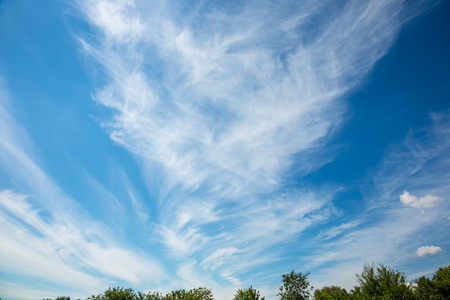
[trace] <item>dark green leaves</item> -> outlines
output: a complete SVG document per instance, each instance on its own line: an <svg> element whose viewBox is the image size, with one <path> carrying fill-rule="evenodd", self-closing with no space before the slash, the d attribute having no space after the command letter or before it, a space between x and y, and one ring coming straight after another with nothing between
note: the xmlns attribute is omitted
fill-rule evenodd
<svg viewBox="0 0 450 300"><path fill-rule="evenodd" d="M294 270L289 273L282 275L282 281L283 285L279 287L279 291L278 295L281 300L300 300L309 299L313 288L310 284L308 280L309 272L303 275L301 272L297 273Z"/></svg>

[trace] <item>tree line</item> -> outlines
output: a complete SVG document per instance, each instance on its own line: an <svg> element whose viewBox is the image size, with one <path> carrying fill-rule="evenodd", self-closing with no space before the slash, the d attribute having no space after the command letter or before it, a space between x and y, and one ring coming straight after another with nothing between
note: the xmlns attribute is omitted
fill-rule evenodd
<svg viewBox="0 0 450 300"><path fill-rule="evenodd" d="M365 264L361 273L356 275L358 285L349 291L338 286L333 285L314 290L309 281L309 272L305 273L292 271L282 275L282 282L277 295L280 300L304 300L313 299L317 300L378 299L382 300L395 299L414 300L423 299L450 300L450 266L440 267L430 279L424 276L408 283L405 273L384 265ZM159 292L150 292L146 293L136 292L130 288L126 289L118 287L110 288L103 293L91 296L87 300L214 300L211 289L203 287L195 288L188 291L183 289L170 292L166 294ZM243 289L238 289L232 300L265 300L258 290L251 287ZM55 300L70 300L70 297L59 297Z"/></svg>

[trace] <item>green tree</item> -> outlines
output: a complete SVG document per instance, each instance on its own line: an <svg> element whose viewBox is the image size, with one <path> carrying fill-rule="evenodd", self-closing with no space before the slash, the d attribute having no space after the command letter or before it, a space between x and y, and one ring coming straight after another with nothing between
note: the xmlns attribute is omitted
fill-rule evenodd
<svg viewBox="0 0 450 300"><path fill-rule="evenodd" d="M404 273L381 264L377 268L372 264L365 264L362 273L356 276L360 286L361 295L363 299L413 299L413 294L412 290L408 285L406 281L406 277Z"/></svg>
<svg viewBox="0 0 450 300"><path fill-rule="evenodd" d="M198 287L200 288L195 288L190 290L189 293L191 297L194 297L191 299L200 300L213 300L214 298L211 290L204 287Z"/></svg>
<svg viewBox="0 0 450 300"><path fill-rule="evenodd" d="M117 287L118 288L110 288L103 293L104 294L94 295L88 298L88 300L135 300L139 297L138 296L131 288L125 289Z"/></svg>
<svg viewBox="0 0 450 300"><path fill-rule="evenodd" d="M356 287L349 292L351 293L348 293L348 299L355 300L360 299L364 299L362 292L360 287L356 286Z"/></svg>
<svg viewBox="0 0 450 300"><path fill-rule="evenodd" d="M148 298L144 300L201 300L214 300L211 290L203 287L199 287L201 288L195 288L188 291L184 290L185 289L180 290L172 291L161 298Z"/></svg>
<svg viewBox="0 0 450 300"><path fill-rule="evenodd" d="M102 294L90 296L87 300L214 300L211 290L203 287L192 289L186 292L184 289L180 290L172 291L164 296L161 292L156 292L140 293L142 292L135 293L132 288L126 289L116 287L118 288L110 288ZM66 299L60 299L63 300L68 300Z"/></svg>
<svg viewBox="0 0 450 300"><path fill-rule="evenodd" d="M265 297L260 298L260 294L257 290L252 288L252 286L248 287L250 288L244 289L238 289L238 290L234 296L233 300L265 300Z"/></svg>
<svg viewBox="0 0 450 300"><path fill-rule="evenodd" d="M163 300L183 300L187 298L185 289L181 290L172 291L169 293L164 297L163 296Z"/></svg>
<svg viewBox="0 0 450 300"><path fill-rule="evenodd" d="M448 266L439 268L435 275L433 277L433 281L435 282L436 288L436 292L445 299L450 299L450 265Z"/></svg>
<svg viewBox="0 0 450 300"><path fill-rule="evenodd" d="M417 286L414 290L414 292L416 299L438 299L440 298L436 298L436 288L434 284L430 279L425 277L426 276L423 276L418 279L415 282Z"/></svg>
<svg viewBox="0 0 450 300"><path fill-rule="evenodd" d="M349 299L348 294L346 290L340 287L336 286L326 286L319 290L315 290L314 295L314 299L317 300L340 300Z"/></svg>
<svg viewBox="0 0 450 300"><path fill-rule="evenodd" d="M417 299L439 299L437 300L446 299L450 299L450 266L438 268L438 270L431 279L423 276L416 280L415 282L417 286L414 291L414 293Z"/></svg>
<svg viewBox="0 0 450 300"><path fill-rule="evenodd" d="M300 300L309 299L311 295L312 287L309 282L308 277L310 273L302 274L301 272L297 273L293 269L290 273L282 275L282 281L283 285L279 287L279 291L278 295L281 300Z"/></svg>
<svg viewBox="0 0 450 300"><path fill-rule="evenodd" d="M147 294L139 292L137 295L137 300L163 300L163 294L159 292L148 292Z"/></svg>

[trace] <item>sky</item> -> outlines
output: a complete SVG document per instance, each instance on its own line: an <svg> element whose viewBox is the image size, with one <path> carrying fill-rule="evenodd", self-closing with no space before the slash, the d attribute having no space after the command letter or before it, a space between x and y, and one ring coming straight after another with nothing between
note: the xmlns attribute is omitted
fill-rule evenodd
<svg viewBox="0 0 450 300"><path fill-rule="evenodd" d="M0 298L5 299L43 299L64 295L82 299L113 286L130 287L138 291L167 291L204 286L211 289L216 299L231 299L238 288L255 287L268 299L275 299L282 275L292 270L307 273L313 286L338 285L349 289L357 284L355 274L360 273L364 263L382 263L405 272L409 280L433 274L439 267L450 264L450 2L406 0L329 1L109 0L0 0Z"/></svg>

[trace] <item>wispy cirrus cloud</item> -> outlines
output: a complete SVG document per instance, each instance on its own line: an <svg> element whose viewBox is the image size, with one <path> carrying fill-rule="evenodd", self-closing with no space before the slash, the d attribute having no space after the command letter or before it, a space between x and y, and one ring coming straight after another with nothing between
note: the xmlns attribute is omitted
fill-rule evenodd
<svg viewBox="0 0 450 300"><path fill-rule="evenodd" d="M62 287L84 297L90 294L106 288L112 282L127 282L134 285L139 285L146 281L158 282L166 278L164 267L149 255L128 249L117 242L115 237L108 228L99 222L92 220L76 201L67 196L60 189L37 164L33 155L32 143L24 129L19 126L9 111L9 99L5 86L1 85L2 98L0 100L0 163L2 174L7 174L14 186L15 191L2 189L0 193L0 220L2 227L0 233L1 239L5 243L0 251L0 264L3 274L8 274L24 281L32 279L37 281L49 291L60 292ZM8 293L14 293L14 297L29 298L30 290L25 289L19 292L12 279L5 287ZM103 188L99 188L99 193L106 193Z"/></svg>
<svg viewBox="0 0 450 300"><path fill-rule="evenodd" d="M94 227L84 228L72 221L66 216L51 216L49 220L27 202L25 196L7 191L1 191L0 196L0 206L2 210L2 223L5 227L2 233L2 240L9 243L2 250L1 256L9 258L1 263L3 271L46 279L53 284L57 283L74 289L93 292L106 287L106 282L91 274L86 269L93 269L112 278L120 279L135 285L139 284L144 277L148 279L161 280L164 276L158 263L135 252L118 247L108 241L105 234ZM47 270L44 277L42 273L43 269Z"/></svg>
<svg viewBox="0 0 450 300"><path fill-rule="evenodd" d="M311 257L311 268L328 264L333 265L320 270L314 278L318 286L329 284L331 279L336 284L350 288L357 283L353 274L360 272L364 262L378 262L390 265L414 265L411 260L439 253L442 249L441 247L421 245L441 242L443 237L449 237L447 223L449 204L447 197L449 190L448 184L449 177L446 171L449 167L450 127L448 112L430 114L430 125L423 128L411 129L403 142L392 145L378 168L367 178L373 186L366 193L367 208L355 221L337 226L337 232L341 227L348 229L334 239L328 239L328 234L321 235L324 242L318 244L324 248L323 253ZM410 194L404 189L411 189L422 195L428 195L420 198ZM426 214L404 207L409 206L420 209L427 208ZM343 273L352 275L342 277L334 276ZM418 274L412 269L411 279ZM445 248L450 245L445 242ZM331 234L336 230L331 229Z"/></svg>
<svg viewBox="0 0 450 300"><path fill-rule="evenodd" d="M0 238L8 244L0 250L0 286L7 296L29 298L59 296L63 290L78 299L116 285L142 290L170 290L203 286L211 288L217 299L230 299L238 287L256 286L268 298L275 298L279 275L292 270L311 271L313 282L351 287L364 262L382 262L393 266L427 264L427 269L446 255L431 256L441 249L445 255L448 245L448 187L449 113L431 114L432 126L411 130L404 142L389 147L380 166L367 176L366 185L358 188L332 164L339 152L328 143L342 142L349 115L345 98L360 87L375 66L394 43L400 30L408 21L439 1L404 0L332 1L208 1L83 0L49 2L52 9L32 10L33 4L17 1L0 4L0 36L7 39L0 64L16 89L25 86L27 78L33 83L17 102L18 113L0 81ZM49 69L17 59L25 52L40 61L44 52ZM89 80L77 67L80 58L89 65L93 80L83 88ZM26 17L13 17L18 10L20 16L43 18L25 35L32 22L18 23ZM95 123L67 115L91 115L105 131L93 130ZM64 34L71 32L83 57L74 57L73 43ZM376 151L383 150L386 139L373 138ZM363 159L351 162L362 169L373 163ZM91 83L93 102L83 101ZM60 85L42 78L60 76ZM49 116L61 114L56 125ZM47 22L49 16L57 16L58 22ZM357 129L366 134L366 122ZM424 270L406 270L418 275ZM343 142L354 143L348 135ZM369 86L381 87L370 80ZM23 288L29 282L33 289Z"/></svg>
<svg viewBox="0 0 450 300"><path fill-rule="evenodd" d="M263 263L273 260L281 253L271 255L263 261L256 259L266 249L298 237L303 230L327 219L333 212L332 199L336 190L328 188L320 192L292 187L288 179L294 173L300 177L311 172L332 159L332 153L323 154L323 147L344 119L345 105L342 98L354 89L391 46L403 24L415 12L403 1L386 1L348 2L341 6L328 2L296 2L294 6L276 2L245 2L232 8L209 2L178 6L159 1L94 1L86 0L75 5L96 37L80 34L76 36L83 52L93 59L108 79L93 97L96 102L111 109L112 116L104 120L103 125L113 141L135 154L142 167L143 178L152 178L146 184L154 190L159 219L156 239L167 247L169 255L180 258L213 256L227 249L236 249L227 259L251 260ZM230 272L223 278L234 278ZM156 179L159 184L156 188L152 182ZM319 24L313 30L310 24Z"/></svg>

